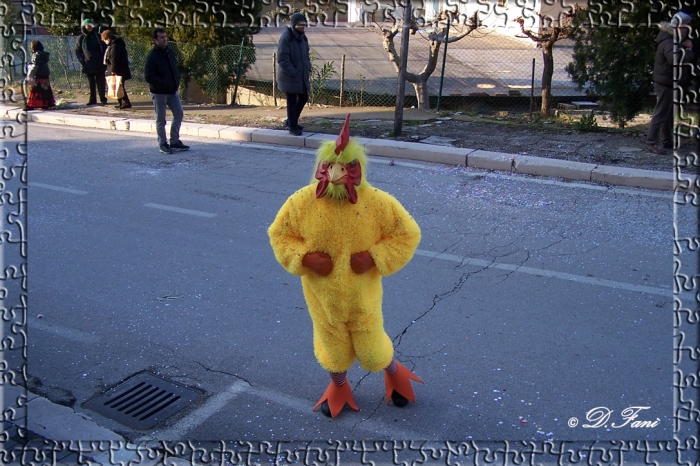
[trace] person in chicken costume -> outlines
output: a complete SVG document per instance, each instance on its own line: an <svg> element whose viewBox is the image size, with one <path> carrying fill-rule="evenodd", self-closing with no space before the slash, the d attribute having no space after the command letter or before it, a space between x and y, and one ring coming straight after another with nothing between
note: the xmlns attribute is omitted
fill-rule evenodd
<svg viewBox="0 0 700 466"><path fill-rule="evenodd" d="M417 223L394 197L370 185L366 179L367 157L363 147L349 136L349 114L337 140L326 142L318 149L314 177L310 184L291 195L280 210L268 231L276 259L289 273L300 276L304 295L313 324L314 352L321 366L330 372L331 382L313 410L321 406L324 415L334 417L347 405L358 411L346 374L356 357L363 369L373 372L384 370L387 404L391 400L397 406L402 407L416 399L409 379L422 382L419 378L393 358L393 345L383 327L381 279L398 271L410 261L422 235Z"/></svg>

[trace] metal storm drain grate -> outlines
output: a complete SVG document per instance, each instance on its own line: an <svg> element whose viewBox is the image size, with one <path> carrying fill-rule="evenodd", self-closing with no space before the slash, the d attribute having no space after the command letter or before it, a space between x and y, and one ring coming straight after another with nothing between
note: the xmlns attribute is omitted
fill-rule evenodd
<svg viewBox="0 0 700 466"><path fill-rule="evenodd" d="M117 421L136 430L143 430L151 428L179 411L199 396L198 392L178 384L163 379L147 372L143 372L134 376L111 390L84 403L83 407L90 409L106 417Z"/></svg>

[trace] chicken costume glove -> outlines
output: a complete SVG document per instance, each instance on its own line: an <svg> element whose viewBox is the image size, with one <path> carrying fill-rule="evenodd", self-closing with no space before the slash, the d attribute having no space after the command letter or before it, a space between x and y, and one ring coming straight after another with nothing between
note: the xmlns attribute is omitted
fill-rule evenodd
<svg viewBox="0 0 700 466"><path fill-rule="evenodd" d="M321 406L324 415L335 417L347 403L353 410L358 410L345 374L357 358L363 369L374 372L384 370L387 404L391 399L397 407L416 400L409 380L422 381L393 358L393 345L383 328L381 279L398 271L410 261L420 241L420 229L412 217L394 197L370 185L366 180L367 158L363 146L349 138L349 114L337 140L325 142L318 150L312 183L292 194L281 208L268 231L276 259L289 273L300 276L303 291L313 325L314 351L319 362L331 375L331 383L314 408Z"/></svg>

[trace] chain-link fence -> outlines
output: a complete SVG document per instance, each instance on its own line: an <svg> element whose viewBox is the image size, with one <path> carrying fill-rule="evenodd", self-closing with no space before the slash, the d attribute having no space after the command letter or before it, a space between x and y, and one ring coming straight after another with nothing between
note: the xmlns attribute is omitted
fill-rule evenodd
<svg viewBox="0 0 700 466"><path fill-rule="evenodd" d="M529 38L506 34L496 28L480 28L457 41L448 43L446 57L444 43L436 51L428 37L429 31L420 31L410 37L408 71L420 78L421 71L426 79L420 100L435 108L440 94L442 107L476 113L486 107L506 107L523 110L540 108L543 64L542 50ZM336 106L395 106L397 89L397 71L385 47L385 39L379 28L309 28L308 34L313 66L309 103ZM215 48L206 48L191 44L169 43L176 55L181 73L181 99L201 102L230 103L234 96L237 104L270 105L283 105L285 96L275 86L277 41L284 28L264 28L254 37L255 46L232 45ZM75 55L76 37L32 36L29 40L40 39L51 56L50 63L52 86L65 92L85 91L87 84ZM561 40L553 47L554 71L552 78L552 92L554 103L574 100L584 95L576 89L565 69L571 59L573 44ZM143 80L144 61L153 44L125 39L133 77L126 85L131 93L148 92L148 86ZM414 85L410 81L406 85L406 106L421 106ZM394 49L401 50L400 34L395 37ZM461 32L459 26L449 30L453 37ZM240 68L242 79L236 79ZM444 76L441 80L444 59Z"/></svg>
<svg viewBox="0 0 700 466"><path fill-rule="evenodd" d="M480 28L455 42L448 43L446 58L444 43L436 51L431 45L429 31L424 30L410 36L408 66L408 73L427 75L421 100L427 100L431 109L435 107L442 87L441 107L474 111L488 107L505 107L528 110L532 105L536 111L540 109L543 66L543 52L532 40L502 28ZM397 71L384 46L384 38L379 28L358 28L307 28L307 34L311 50L313 67L310 103L349 106L395 106L397 89ZM278 92L272 93L276 67L274 63L277 40L283 28L264 28L255 36L256 61L245 75L244 92L239 94L238 103L249 104L278 105L284 96ZM577 90L565 69L572 59L573 45L571 41L561 40L553 48L554 69L551 92L554 104L584 98L584 93ZM420 106L414 84L406 82L406 106ZM393 44L398 53L401 48L401 39L398 33ZM462 29L454 26L449 35L457 36ZM444 76L441 80L443 57L445 61ZM431 74L424 72L434 64Z"/></svg>

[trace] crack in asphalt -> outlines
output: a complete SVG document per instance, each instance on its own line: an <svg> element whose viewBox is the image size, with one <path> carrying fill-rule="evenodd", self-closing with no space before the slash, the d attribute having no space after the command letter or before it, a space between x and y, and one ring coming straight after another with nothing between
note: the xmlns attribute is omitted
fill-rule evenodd
<svg viewBox="0 0 700 466"><path fill-rule="evenodd" d="M381 406L381 405L384 400L382 399L375 407L373 411L368 415L367 415L365 419L361 419L355 423L353 425L351 429L349 430L352 432L362 423L371 419L377 412Z"/></svg>
<svg viewBox="0 0 700 466"><path fill-rule="evenodd" d="M373 411L363 419L362 419L354 424L351 430L352 431L360 424L371 419L381 407L383 403L386 403L385 399L383 394L380 400L376 405ZM358 381L353 388L353 392L357 389L364 378L365 378L372 373L367 371ZM405 366L409 366L412 373L415 369L415 364L411 362L406 362ZM422 358L430 355L424 356L418 356L418 358ZM443 349L447 346L445 345L442 349ZM395 353L395 360L396 358L396 351ZM434 352L429 355L435 354ZM439 352L440 350L436 351Z"/></svg>
<svg viewBox="0 0 700 466"><path fill-rule="evenodd" d="M243 381L252 387L254 385L253 384L243 377L236 374L229 373L224 371L216 370L208 367L198 361L192 360L195 363L199 365L207 371L217 373L219 373L234 377L238 379Z"/></svg>
<svg viewBox="0 0 700 466"><path fill-rule="evenodd" d="M411 326L430 313L437 305L441 301L459 292L469 278L480 273L485 270L489 269L490 265L496 263L496 259L513 255L521 250L517 247L516 250L500 255L495 256L490 260L490 264L472 272L466 272L461 275L452 289L441 294L434 295L432 305L424 312L414 319L396 336L392 340L395 345L395 351L400 346L403 336L407 333ZM499 224L494 225L490 232L483 235L484 241L492 234L499 230L501 226L505 225L509 221L504 221ZM442 254L456 247L465 237L462 236L453 243L442 250ZM514 240L508 244L492 248L486 254L493 252L496 249L511 246L523 238L514 239ZM530 257L529 251L527 251L527 257L520 264L521 267ZM463 261L453 269L455 270L465 265ZM503 280L507 279L513 272L509 272Z"/></svg>

